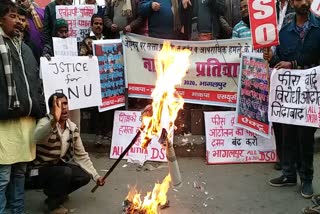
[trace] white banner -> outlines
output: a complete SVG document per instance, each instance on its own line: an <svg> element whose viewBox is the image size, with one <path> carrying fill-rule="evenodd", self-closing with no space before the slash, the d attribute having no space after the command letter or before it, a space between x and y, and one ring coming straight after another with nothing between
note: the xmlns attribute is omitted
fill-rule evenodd
<svg viewBox="0 0 320 214"><path fill-rule="evenodd" d="M282 69L273 71L271 77L269 104L269 111L268 113L270 121L279 123L290 124L314 127L320 127L320 66L303 70L290 70Z"/></svg>
<svg viewBox="0 0 320 214"><path fill-rule="evenodd" d="M237 87L241 53L252 52L251 39L230 39L228 40L201 41L182 41L176 40L170 41L172 45L180 49L186 48L191 50L192 54L189 58L190 62L190 67L182 82L181 86L177 87L177 91L184 99L186 103L192 103L212 105L229 106L235 107L236 101ZM125 70L127 75L128 85L128 92L130 97L149 98L154 86L157 77L156 72L156 58L162 47L164 40L127 33L128 34L122 36L125 59Z"/></svg>
<svg viewBox="0 0 320 214"><path fill-rule="evenodd" d="M115 111L113 131L111 148L110 153L110 158L117 159L120 155L130 143L134 137L141 126L142 122L141 121L141 111ZM162 162L167 161L166 156L166 150L158 143L158 139L154 138L146 149L142 149L140 145L141 145L141 138L139 137L135 144L131 148L127 154L125 155L124 159L128 159L134 162L144 163L146 160L153 161L158 161Z"/></svg>
<svg viewBox="0 0 320 214"><path fill-rule="evenodd" d="M311 9L310 7L311 11L312 12L317 16L320 16L320 0L313 0L312 4L311 5Z"/></svg>
<svg viewBox="0 0 320 214"><path fill-rule="evenodd" d="M243 163L262 162L275 162L277 159L274 138L270 139L262 137L242 128L237 128L234 126L235 120L235 112L227 111L221 112L204 112L205 120L206 142L206 158L208 164Z"/></svg>
<svg viewBox="0 0 320 214"><path fill-rule="evenodd" d="M96 56L90 58L85 56L79 57L74 57L62 56L60 57L51 57L51 60L49 61L44 57L40 58L42 76L45 96L47 101L51 95L56 92L62 92L68 97L69 105L69 110L84 108L101 105L102 100L101 95L100 76L99 78L98 61Z"/></svg>
<svg viewBox="0 0 320 214"><path fill-rule="evenodd" d="M96 10L95 5L57 5L56 8L56 18L58 19L62 18L66 20L68 22L69 34L70 37L76 37L78 42L80 42L85 38L87 37L90 32L91 22L91 18L95 11Z"/></svg>
<svg viewBox="0 0 320 214"><path fill-rule="evenodd" d="M64 38L53 37L53 42L54 56L78 56L77 41L77 39L72 37Z"/></svg>

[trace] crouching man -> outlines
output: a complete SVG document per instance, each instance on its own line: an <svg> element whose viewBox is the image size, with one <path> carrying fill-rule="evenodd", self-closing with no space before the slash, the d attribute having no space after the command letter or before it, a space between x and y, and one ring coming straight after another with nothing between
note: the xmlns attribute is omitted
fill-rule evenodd
<svg viewBox="0 0 320 214"><path fill-rule="evenodd" d="M68 99L63 93L55 93L50 97L48 102L50 110L50 114L40 120L37 125L35 131L35 138L37 145L37 150L36 158L34 162L34 168L31 172L35 177L39 186L43 188L44 194L48 197L45 202L51 214L63 214L68 213L68 210L62 206L63 203L67 198L70 193L89 183L91 177L98 185L103 186L105 182L104 182L95 169L90 159L88 154L85 150L80 137L78 129L74 123L69 118Z"/></svg>

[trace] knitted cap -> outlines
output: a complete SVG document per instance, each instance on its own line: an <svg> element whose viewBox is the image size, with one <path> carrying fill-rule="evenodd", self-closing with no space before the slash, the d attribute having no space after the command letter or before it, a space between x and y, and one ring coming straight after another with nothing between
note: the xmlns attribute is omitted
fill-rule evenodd
<svg viewBox="0 0 320 214"><path fill-rule="evenodd" d="M66 20L64 19L57 19L56 22L55 26L56 30L60 29L60 28L64 27L68 28L68 24Z"/></svg>

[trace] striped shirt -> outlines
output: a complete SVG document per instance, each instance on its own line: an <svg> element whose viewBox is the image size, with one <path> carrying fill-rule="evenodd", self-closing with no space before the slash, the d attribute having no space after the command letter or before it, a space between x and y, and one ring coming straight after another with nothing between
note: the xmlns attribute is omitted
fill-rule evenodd
<svg viewBox="0 0 320 214"><path fill-rule="evenodd" d="M238 24L235 25L233 29L232 38L250 38L251 36L251 32L249 27L241 20Z"/></svg>

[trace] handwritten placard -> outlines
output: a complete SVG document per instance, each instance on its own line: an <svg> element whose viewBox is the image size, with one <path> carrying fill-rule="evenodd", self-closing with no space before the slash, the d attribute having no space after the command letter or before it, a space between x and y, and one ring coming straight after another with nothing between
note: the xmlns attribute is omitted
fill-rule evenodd
<svg viewBox="0 0 320 214"><path fill-rule="evenodd" d="M320 127L320 66L303 70L288 70L286 69L274 70L271 76L270 94L269 103L269 117L270 121L280 123L314 127Z"/></svg>
<svg viewBox="0 0 320 214"><path fill-rule="evenodd" d="M90 107L97 106L101 104L101 91L98 67L98 61L96 57L88 57L84 56L80 57L62 56L60 57L51 57L51 60L49 61L44 57L40 58L42 76L43 80L44 92L46 100L55 92L62 92L68 97L69 105L70 110Z"/></svg>
<svg viewBox="0 0 320 214"><path fill-rule="evenodd" d="M310 8L311 12L313 12L316 16L320 16L320 0L313 0L313 1Z"/></svg>
<svg viewBox="0 0 320 214"><path fill-rule="evenodd" d="M130 143L134 137L141 126L142 122L141 121L141 111L115 111L113 131L111 149L110 154L110 158L118 158L120 155ZM128 159L142 163L147 160L152 161L158 161L162 162L166 161L166 150L158 143L158 139L154 138L146 149L141 149L141 138L139 138L129 151L123 159Z"/></svg>
<svg viewBox="0 0 320 214"><path fill-rule="evenodd" d="M241 66L238 91L238 98L236 110L236 125L243 128L247 129L255 133L265 137L270 138L271 136L271 124L268 119L268 98L269 94L268 90L269 86L268 79L268 67L266 62L263 58L261 54L250 54L246 53L242 55Z"/></svg>
<svg viewBox="0 0 320 214"><path fill-rule="evenodd" d="M262 137L242 128L237 128L234 126L235 120L235 112L226 111L222 112L204 112L205 120L206 142L206 158L208 164L241 163L264 162L275 162L277 159L274 139L269 139Z"/></svg>
<svg viewBox="0 0 320 214"><path fill-rule="evenodd" d="M125 104L125 75L124 68L123 55L122 44L120 39L116 40L101 40L93 41L93 50L98 59L101 86L102 100L102 105L98 107L100 112L124 106Z"/></svg>
<svg viewBox="0 0 320 214"><path fill-rule="evenodd" d="M62 18L66 20L68 22L69 34L70 37L76 37L78 42L81 42L90 32L91 22L91 18L93 14L94 14L96 10L95 5L57 5L56 8L56 18L58 19Z"/></svg>
<svg viewBox="0 0 320 214"><path fill-rule="evenodd" d="M53 37L53 42L54 56L78 56L77 43L77 39L72 37L65 38L61 38Z"/></svg>

